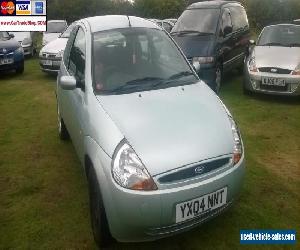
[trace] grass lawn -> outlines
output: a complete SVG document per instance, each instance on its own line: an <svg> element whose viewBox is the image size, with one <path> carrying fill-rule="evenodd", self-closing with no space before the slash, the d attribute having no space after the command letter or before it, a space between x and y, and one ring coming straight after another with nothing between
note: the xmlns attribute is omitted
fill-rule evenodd
<svg viewBox="0 0 300 250"><path fill-rule="evenodd" d="M51 77L41 72L36 59L28 59L26 63L25 73L21 76L0 73L0 226L0 249L95 249L90 226L86 178L70 142L62 142L58 139L56 125L55 77ZM154 242L133 244L115 244L111 249L252 249L253 247L241 247L239 243L239 229L296 229L299 243L300 221L300 99L283 98L264 96L247 97L242 94L240 75L227 76L220 96L233 114L241 129L246 150L247 164L247 174L240 198L230 210L221 216L189 232ZM268 245L257 249L272 249ZM279 248L291 249L291 247L276 246ZM299 244L293 248L299 248Z"/></svg>

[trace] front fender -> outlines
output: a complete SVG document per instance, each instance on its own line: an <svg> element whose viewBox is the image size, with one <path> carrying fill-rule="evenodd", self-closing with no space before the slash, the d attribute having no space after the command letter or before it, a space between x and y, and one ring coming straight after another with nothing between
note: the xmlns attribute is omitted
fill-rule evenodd
<svg viewBox="0 0 300 250"><path fill-rule="evenodd" d="M86 136L84 140L85 148L85 156L90 159L94 168L100 189L107 218L110 230L112 233L112 225L117 226L119 222L115 213L112 196L111 188L112 184L111 163L112 160L105 152L96 142L92 137ZM87 168L84 169L87 170Z"/></svg>

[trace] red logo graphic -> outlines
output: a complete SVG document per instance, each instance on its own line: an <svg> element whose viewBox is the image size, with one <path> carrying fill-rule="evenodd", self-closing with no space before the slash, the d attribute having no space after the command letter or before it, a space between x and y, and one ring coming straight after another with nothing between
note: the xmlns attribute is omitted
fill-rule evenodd
<svg viewBox="0 0 300 250"><path fill-rule="evenodd" d="M13 14L15 10L15 6L13 2L10 1L8 2L5 1L1 3L1 13L4 15L8 15L6 14L10 15Z"/></svg>

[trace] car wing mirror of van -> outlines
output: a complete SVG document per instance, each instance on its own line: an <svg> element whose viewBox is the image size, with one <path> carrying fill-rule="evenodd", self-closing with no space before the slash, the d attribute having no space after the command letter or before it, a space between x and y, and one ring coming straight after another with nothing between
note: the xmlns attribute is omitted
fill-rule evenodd
<svg viewBox="0 0 300 250"><path fill-rule="evenodd" d="M15 37L14 34L9 34L10 39L13 39Z"/></svg>
<svg viewBox="0 0 300 250"><path fill-rule="evenodd" d="M192 67L193 65L193 68L196 72L197 74L200 70L200 66L201 67L200 63L198 61L194 61L196 62L193 62Z"/></svg>
<svg viewBox="0 0 300 250"><path fill-rule="evenodd" d="M232 26L226 26L225 28L224 26L223 33L224 38L225 37L229 34L232 33L233 29Z"/></svg>
<svg viewBox="0 0 300 250"><path fill-rule="evenodd" d="M73 76L62 76L60 79L59 83L62 89L67 90L73 90L77 88L77 81L75 77Z"/></svg>
<svg viewBox="0 0 300 250"><path fill-rule="evenodd" d="M249 44L250 46L254 46L256 44L255 40L249 40Z"/></svg>

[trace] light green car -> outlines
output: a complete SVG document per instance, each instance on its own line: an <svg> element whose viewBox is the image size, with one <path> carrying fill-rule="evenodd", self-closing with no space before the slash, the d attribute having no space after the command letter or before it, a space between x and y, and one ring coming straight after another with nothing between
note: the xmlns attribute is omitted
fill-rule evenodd
<svg viewBox="0 0 300 250"><path fill-rule="evenodd" d="M245 169L243 146L239 131L230 113L218 97L205 83L201 81L177 45L164 30L151 22L140 18L129 16L102 16L80 20L72 31L65 50L57 82L58 124L60 139L66 139L70 136L88 178L92 226L96 242L101 245L107 245L112 238L124 242L133 242L154 240L188 230L221 213L232 204L240 191Z"/></svg>

